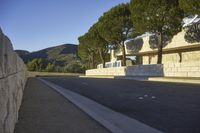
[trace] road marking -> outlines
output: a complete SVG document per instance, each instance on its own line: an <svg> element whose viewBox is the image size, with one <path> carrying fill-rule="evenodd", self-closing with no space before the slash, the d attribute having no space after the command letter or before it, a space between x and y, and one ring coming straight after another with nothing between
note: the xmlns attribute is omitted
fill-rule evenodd
<svg viewBox="0 0 200 133"><path fill-rule="evenodd" d="M86 85L87 85L89 84L85 82L81 82L81 84Z"/></svg>

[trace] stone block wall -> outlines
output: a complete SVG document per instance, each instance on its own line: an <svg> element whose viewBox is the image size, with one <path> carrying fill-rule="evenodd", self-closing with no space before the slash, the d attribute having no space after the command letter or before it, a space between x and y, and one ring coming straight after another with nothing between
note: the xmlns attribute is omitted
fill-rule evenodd
<svg viewBox="0 0 200 133"><path fill-rule="evenodd" d="M176 53L167 54L163 54L162 61L163 64L173 63L177 63L181 62L182 63L189 62L193 62L200 61L200 51L192 51L188 52ZM153 55L155 56L143 56L143 64L156 64L157 62L157 55Z"/></svg>
<svg viewBox="0 0 200 133"><path fill-rule="evenodd" d="M164 75L163 70L163 65L159 64L154 64L150 65L140 65L128 66L126 69L126 76L162 76Z"/></svg>
<svg viewBox="0 0 200 133"><path fill-rule="evenodd" d="M175 63L168 63L164 64L164 76L177 77L200 77L200 61L191 61L193 62L189 62Z"/></svg>
<svg viewBox="0 0 200 133"><path fill-rule="evenodd" d="M18 118L18 112L21 104L23 93L24 88L26 81L26 68L22 60L14 51L11 42L8 37L5 36L0 29L0 133L13 133L14 131L15 123L17 122Z"/></svg>
<svg viewBox="0 0 200 133"><path fill-rule="evenodd" d="M155 64L156 65L138 65L123 67L107 68L96 69L88 70L86 71L86 75L88 76L92 76L96 75L101 76L163 76L163 65L159 65Z"/></svg>
<svg viewBox="0 0 200 133"><path fill-rule="evenodd" d="M162 62L163 64L163 70L164 76L179 77L200 77L200 51L192 51L188 52L182 52L181 54L175 53L169 54L165 54L164 53ZM152 55L150 63L152 64L156 64L157 60L157 55L153 56ZM149 57L144 55L143 60L144 65L149 63Z"/></svg>
<svg viewBox="0 0 200 133"><path fill-rule="evenodd" d="M86 70L86 75L89 76L97 76L95 75L102 76L125 76L126 70L125 72L126 68L127 67L117 67L113 68L104 68L96 69Z"/></svg>

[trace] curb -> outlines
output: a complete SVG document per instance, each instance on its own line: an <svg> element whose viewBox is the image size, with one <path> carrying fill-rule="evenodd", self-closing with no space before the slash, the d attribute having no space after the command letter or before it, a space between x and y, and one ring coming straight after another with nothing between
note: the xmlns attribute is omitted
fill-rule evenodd
<svg viewBox="0 0 200 133"><path fill-rule="evenodd" d="M78 76L81 78L99 78L114 79L130 80L143 81L148 81L163 82L179 83L182 83L196 84L200 84L200 77L198 78L186 78L182 77L184 78L180 77L153 77L137 76Z"/></svg>

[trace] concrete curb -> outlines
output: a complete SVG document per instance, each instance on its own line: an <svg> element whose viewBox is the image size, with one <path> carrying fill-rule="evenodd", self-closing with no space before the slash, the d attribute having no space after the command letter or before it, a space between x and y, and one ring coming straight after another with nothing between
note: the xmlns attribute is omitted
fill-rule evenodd
<svg viewBox="0 0 200 133"><path fill-rule="evenodd" d="M114 76L78 76L81 78L103 78L114 79L116 77Z"/></svg>
<svg viewBox="0 0 200 133"><path fill-rule="evenodd" d="M179 83L182 83L196 84L200 84L200 78L186 78L182 77L184 78L178 77L153 77L137 76L132 77L130 76L80 76L78 77L85 78L100 78L115 79L129 80L144 81L148 81L163 82Z"/></svg>
<svg viewBox="0 0 200 133"><path fill-rule="evenodd" d="M192 79L187 78L189 79L185 78L172 78L158 77L149 77L148 81L164 82L181 83L185 83L196 84L200 84L200 79L193 79L191 78Z"/></svg>
<svg viewBox="0 0 200 133"><path fill-rule="evenodd" d="M78 94L61 87L51 82L45 80L41 78L37 78L40 80L44 83L50 87L54 89L61 94L70 101L77 106L82 110L109 130L114 133L158 133L162 133L162 132L149 126L142 123L134 119L128 117L120 113L114 111L102 105L98 104L98 103L87 98Z"/></svg>

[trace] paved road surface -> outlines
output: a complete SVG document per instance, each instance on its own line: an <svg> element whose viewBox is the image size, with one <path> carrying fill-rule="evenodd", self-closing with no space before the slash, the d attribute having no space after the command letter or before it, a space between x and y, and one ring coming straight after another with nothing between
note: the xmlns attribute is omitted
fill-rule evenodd
<svg viewBox="0 0 200 133"><path fill-rule="evenodd" d="M15 133L109 133L109 131L103 127L98 123L67 100L61 95L47 86L45 85L40 81L36 79L32 78L30 78L27 83L24 93L24 95L22 105L20 109L19 116L19 120L17 124L15 129Z"/></svg>
<svg viewBox="0 0 200 133"><path fill-rule="evenodd" d="M96 101L114 110L122 113L137 120L153 127L167 133L200 133L200 85L188 84L169 83L151 82L144 82L131 80L103 79L78 78L74 77L62 77L54 78L46 78L45 79L72 91L76 92L80 94Z"/></svg>

